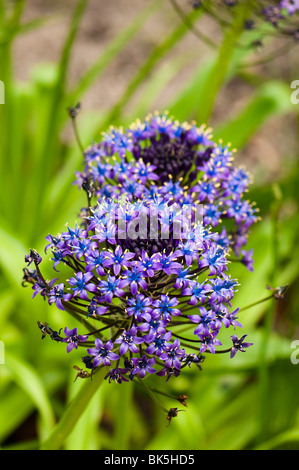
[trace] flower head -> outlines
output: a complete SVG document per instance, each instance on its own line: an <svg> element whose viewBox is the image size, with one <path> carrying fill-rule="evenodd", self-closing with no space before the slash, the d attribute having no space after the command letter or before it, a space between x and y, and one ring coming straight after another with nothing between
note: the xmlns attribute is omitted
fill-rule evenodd
<svg viewBox="0 0 299 470"><path fill-rule="evenodd" d="M27 264L34 263L36 270L30 274L27 268L23 283L33 283L35 297L38 293L52 305L83 319L89 331L79 335L76 329L64 328L65 337L61 342L67 343L67 353L79 346L87 347L87 353L82 359L86 367L94 373L99 367L107 367L106 379L112 382L121 383L151 374L167 378L177 377L185 367L200 366L203 352L215 354L221 343L218 337L220 330L243 327L237 319L238 308L231 312L231 304L238 282L229 275L230 252L251 270L251 250L246 256L244 251L250 226L257 220L255 205L244 199L250 179L244 169L236 169L233 164L233 151L227 146L212 141L211 129L177 122L164 113L152 115L125 130L112 128L102 136L102 140L86 150L84 172L77 176L78 185L87 190L81 182L88 179L88 200L91 205L81 212L81 225L67 228L58 235L48 235L46 250L51 249L51 261L56 277L48 282L43 278L40 270L41 258L33 249L26 259ZM56 269L60 262L70 273L69 277L61 274ZM247 344L233 342L232 355ZM188 331L185 338L180 336L183 324ZM99 328L94 329L94 322L99 322Z"/></svg>

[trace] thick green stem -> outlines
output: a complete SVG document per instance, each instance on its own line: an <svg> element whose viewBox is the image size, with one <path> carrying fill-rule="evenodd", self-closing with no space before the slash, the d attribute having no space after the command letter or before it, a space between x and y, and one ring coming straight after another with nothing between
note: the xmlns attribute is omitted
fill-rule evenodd
<svg viewBox="0 0 299 470"><path fill-rule="evenodd" d="M270 413L268 396L271 393L269 379L269 370L267 362L267 355L269 342L272 331L275 311L275 307L272 303L266 313L260 352L259 371L260 411L260 440L266 440L267 436L269 417ZM273 188L274 201L272 208L272 265L269 278L269 285L276 285L279 265L279 219L282 197L279 187L275 186Z"/></svg>
<svg viewBox="0 0 299 470"><path fill-rule="evenodd" d="M239 312L253 307L273 298L275 296L272 294L262 299L248 305L239 309Z"/></svg>
<svg viewBox="0 0 299 470"><path fill-rule="evenodd" d="M105 129L110 125L115 124L121 115L123 110L139 87L147 78L152 72L156 65L165 55L169 53L174 46L181 40L184 35L188 33L190 29L198 17L202 14L202 10L194 10L185 18L188 25L188 27L185 22L180 23L170 34L165 40L159 43L138 70L129 83L123 94L115 105L111 109L97 131L97 133Z"/></svg>
<svg viewBox="0 0 299 470"><path fill-rule="evenodd" d="M231 26L225 33L224 38L214 65L207 79L202 91L202 97L196 119L199 122L208 124L212 114L217 96L227 76L228 70L231 63L236 46L244 29L244 25L246 20L250 15L252 8L252 0L248 0L235 7L235 16Z"/></svg>
<svg viewBox="0 0 299 470"><path fill-rule="evenodd" d="M67 407L61 419L45 442L40 445L40 450L60 450L66 439L70 434L78 421L85 411L91 399L99 388L107 372L104 368L100 368L92 377L92 379L83 379L86 381L77 394Z"/></svg>

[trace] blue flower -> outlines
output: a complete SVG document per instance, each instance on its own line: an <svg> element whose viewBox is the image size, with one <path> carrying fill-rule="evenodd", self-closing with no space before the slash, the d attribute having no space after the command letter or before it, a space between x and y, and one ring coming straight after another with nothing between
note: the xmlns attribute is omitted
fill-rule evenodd
<svg viewBox="0 0 299 470"><path fill-rule="evenodd" d="M147 298L142 294L137 294L136 297L130 298L128 299L126 312L129 317L133 315L138 322L142 322L144 320L151 320L151 316L150 314L152 310L151 306L152 302L152 300L153 299Z"/></svg>
<svg viewBox="0 0 299 470"><path fill-rule="evenodd" d="M164 334L166 332L167 322L164 318L161 318L161 316L159 312L158 313L152 312L149 319L147 315L146 317L142 323L138 326L138 330L142 332L148 332L148 335L152 335L152 337L156 337L156 336Z"/></svg>
<svg viewBox="0 0 299 470"><path fill-rule="evenodd" d="M209 298L209 302L223 302L228 301L232 299L234 295L235 289L234 289L237 284L237 281L222 273L221 277L218 277L210 280L211 286L211 294Z"/></svg>
<svg viewBox="0 0 299 470"><path fill-rule="evenodd" d="M177 253L178 256L183 256L185 259L187 267L188 267L192 264L194 260L198 260L199 258L198 247L196 243L194 241L188 240L188 241L179 243Z"/></svg>
<svg viewBox="0 0 299 470"><path fill-rule="evenodd" d="M93 275L91 272L84 273L84 275L81 271L77 273L75 273L75 277L73 277L67 282L72 286L71 288L73 292L73 297L78 296L82 299L85 300L89 300L87 292L93 292L93 293L97 291L97 286L89 281L92 279Z"/></svg>
<svg viewBox="0 0 299 470"><path fill-rule="evenodd" d="M201 315L193 315L188 318L192 321L198 321L198 326L194 329L194 334L200 336L198 337L207 336L212 332L216 332L217 333L219 328L217 328L217 319L213 310L207 311L203 308L202 310L201 308Z"/></svg>
<svg viewBox="0 0 299 470"><path fill-rule="evenodd" d="M162 294L160 298L160 299L157 300L153 302L153 313L159 314L164 320L169 321L172 319L172 315L177 316L181 315L181 311L179 309L173 308L179 304L178 300L174 297L175 298L171 298L167 295Z"/></svg>
<svg viewBox="0 0 299 470"><path fill-rule="evenodd" d="M154 172L156 168L155 166L150 164L150 163L145 164L142 159L139 159L136 164L133 171L138 179L142 184L145 184L147 180L149 180L154 181L159 179L159 176L156 174Z"/></svg>
<svg viewBox="0 0 299 470"><path fill-rule="evenodd" d="M188 287L185 287L182 291L182 295L190 297L189 305L195 305L199 302L201 304L203 304L209 297L208 293L209 294L212 290L211 285L206 283L191 282Z"/></svg>
<svg viewBox="0 0 299 470"><path fill-rule="evenodd" d="M173 273L175 273L176 270L181 268L181 264L177 261L177 255L181 253L176 251L167 255L164 251L159 257L159 259L157 256L157 267L162 270L167 274L169 275Z"/></svg>
<svg viewBox="0 0 299 470"><path fill-rule="evenodd" d="M157 254L150 256L148 254L144 249L141 253L141 257L140 261L136 261L136 266L138 270L143 271L145 275L152 278L159 267L159 262L158 260L159 258Z"/></svg>
<svg viewBox="0 0 299 470"><path fill-rule="evenodd" d="M124 277L123 284L126 285L130 285L130 288L132 295L136 295L139 286L144 290L148 289L147 288L147 284L144 278L143 273L142 271L138 270L139 269L135 266L129 270L124 271Z"/></svg>
<svg viewBox="0 0 299 470"><path fill-rule="evenodd" d="M116 243L116 238L115 240L117 229L116 225L111 221L108 221L108 223L99 225L96 226L94 238L97 239L98 243L102 243L107 241L111 244L115 245Z"/></svg>
<svg viewBox="0 0 299 470"><path fill-rule="evenodd" d="M104 263L106 259L106 253L107 252L103 251L100 252L96 249L86 255L85 260L87 264L85 270L86 272L90 272L94 270L94 268L96 272L99 276L103 276L106 274L104 268Z"/></svg>
<svg viewBox="0 0 299 470"><path fill-rule="evenodd" d="M227 262L226 255L223 249L213 244L206 252L202 254L202 258L198 263L199 268L203 268L208 267L211 275L220 274L227 269Z"/></svg>

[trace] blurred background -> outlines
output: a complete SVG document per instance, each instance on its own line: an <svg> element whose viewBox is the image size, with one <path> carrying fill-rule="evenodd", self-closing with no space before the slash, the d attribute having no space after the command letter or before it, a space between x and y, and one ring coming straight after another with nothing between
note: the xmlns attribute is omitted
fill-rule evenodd
<svg viewBox="0 0 299 470"><path fill-rule="evenodd" d="M273 35L266 24L253 31L238 31L220 26L214 17L193 6L191 1L150 0L63 0L0 0L0 79L5 85L5 104L0 104L0 277L0 339L4 352L0 365L0 444L2 449L37 449L63 414L67 404L82 386L72 366L81 362L80 350L67 355L60 345L42 338L36 321L47 322L57 330L65 325L65 313L50 307L40 298L31 299L31 289L22 287L24 257L32 247L43 253L46 235L59 233L67 223L74 224L86 199L73 183L75 171L81 169L82 155L75 139L67 108L80 102L82 108L77 120L81 140L85 148L112 124L126 126L138 118L142 119L150 112L167 110L177 119L205 123L212 127L214 138L229 142L237 149L235 164L246 166L254 176L248 199L256 201L262 219L251 231L247 248L254 249L254 272L249 272L239 263L231 263L231 274L239 279L240 286L232 307L241 307L240 318L246 338L255 345L231 360L225 355L206 357L202 371L193 369L166 383L162 380L152 384L171 396L188 394L188 405L169 426L164 413L138 384L115 384L103 383L63 445L63 449L148 449L152 450L205 449L299 449L299 368L294 341L299 340L299 321L298 166L298 104L291 101L291 83L299 78L298 44L292 39ZM268 296L267 287L288 286L286 298L259 303L251 308L243 308ZM160 396L164 406L183 408L172 397Z"/></svg>

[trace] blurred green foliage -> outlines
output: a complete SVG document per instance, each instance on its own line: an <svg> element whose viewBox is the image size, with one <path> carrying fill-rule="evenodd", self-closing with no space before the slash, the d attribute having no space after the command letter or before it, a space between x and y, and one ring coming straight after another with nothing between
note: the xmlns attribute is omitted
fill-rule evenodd
<svg viewBox="0 0 299 470"><path fill-rule="evenodd" d="M139 30L158 13L163 1L149 2L131 24L116 36L100 57L70 90L68 82L69 65L73 47L89 1L80 0L75 4L59 62L37 66L26 83L18 83L13 74L13 46L15 38L34 28L43 27L44 17L24 24L22 16L26 1L20 0L7 7L7 2L0 0L0 79L5 83L5 104L0 106L0 337L5 346L5 364L0 365L0 442L3 449L37 449L63 415L67 404L82 387L81 380L74 381L76 374L72 365L80 363L80 350L67 356L58 344L42 339L36 321L47 321L58 329L65 323L64 313L50 307L40 298L32 300L30 290L21 286L25 255L31 247L43 252L45 235L58 233L65 224L74 222L84 201L82 195L72 184L75 172L81 166L81 155L74 137L66 143L60 136L69 123L67 107L84 100L84 96L110 64L134 39ZM289 285L287 299L262 303L241 312L241 321L253 347L231 360L225 355L207 356L202 371L189 370L173 381L159 384L160 388L173 396L186 392L189 406L167 427L165 415L149 397L139 383L120 386L103 382L63 445L64 449L234 449L299 448L299 366L291 363L291 342L298 336L299 280L298 157L287 152L281 156L281 173L273 180L257 166L257 183L251 187L250 199L257 202L262 219L252 231L248 246L254 249L255 271L249 274L239 262L231 265L232 275L238 278L240 286L232 307L243 307L267 296L266 286ZM238 49L236 43L241 34L240 30L232 41L225 37L219 51L212 50L207 61L199 66L168 105L169 112L180 120L209 120L222 87L234 79L254 85L254 92L238 113L215 128L214 136L230 142L241 151L264 125L279 117L290 115L297 129L298 106L291 105L289 81L283 77L265 80L245 72L240 66L251 52L250 48ZM119 100L107 112L89 115L83 111L79 118L81 140L86 145L110 124L125 125L135 118L144 116L174 78L178 67L189 59L170 54L202 12L195 9L188 17L188 24L181 22L157 42L141 67L136 70ZM165 407L179 406L174 399L160 396ZM126 109L143 86L143 99ZM199 40L194 37L194 47L200 48ZM221 70L217 80L210 81Z"/></svg>

